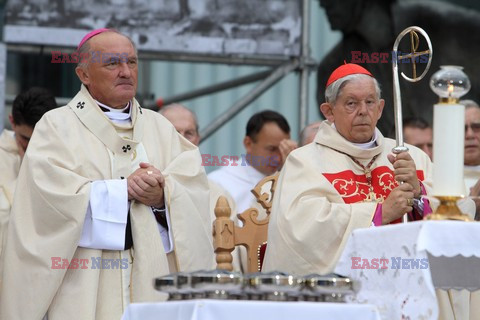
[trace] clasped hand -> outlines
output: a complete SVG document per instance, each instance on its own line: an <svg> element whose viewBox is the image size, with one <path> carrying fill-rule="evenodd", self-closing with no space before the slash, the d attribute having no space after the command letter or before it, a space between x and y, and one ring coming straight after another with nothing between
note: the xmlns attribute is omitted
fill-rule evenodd
<svg viewBox="0 0 480 320"><path fill-rule="evenodd" d="M164 206L164 195L165 179L161 172L156 168L154 166L147 163L141 162L140 167L136 170L127 178L128 194L128 200L135 200L145 205L159 208Z"/></svg>

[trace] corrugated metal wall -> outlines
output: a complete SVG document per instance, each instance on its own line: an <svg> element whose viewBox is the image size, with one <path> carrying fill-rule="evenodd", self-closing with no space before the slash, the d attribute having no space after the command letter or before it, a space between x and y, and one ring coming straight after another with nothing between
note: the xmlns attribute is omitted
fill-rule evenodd
<svg viewBox="0 0 480 320"><path fill-rule="evenodd" d="M208 139L201 144L200 149L202 153L209 153L213 155L238 155L244 152L243 141L246 123L251 115L261 110L268 109L273 109L284 115L288 120L292 130L292 138L297 139L300 128L298 124L299 86L299 78L297 74L290 74L271 88L255 101L238 114ZM266 69L262 67L183 63L175 62L150 62L150 83L140 83L140 86L149 87L147 92L153 92L156 98L161 97L167 97L252 73ZM181 102L196 112L199 120L200 128L204 128L215 118L230 107L256 85L251 84L203 97ZM341 37L340 33L331 31L326 17L317 0L311 0L311 43L312 57L318 61L334 46ZM316 76L313 72L310 77L308 122L319 120L319 115L315 97ZM208 172L214 168L206 168Z"/></svg>
<svg viewBox="0 0 480 320"><path fill-rule="evenodd" d="M154 94L155 98L168 97L228 80L258 72L267 67L242 66L233 66L217 64L147 61L140 61L138 94ZM253 113L266 109L273 109L283 114L289 121L292 131L292 138L297 140L300 129L298 124L299 120L299 77L296 73L292 73L280 81L247 107L208 139L201 144L200 148L202 153L209 153L215 155L238 155L244 152L243 141L246 123ZM200 128L204 128L219 115L224 112L254 87L258 82L207 96L182 102L197 113L199 121ZM310 44L313 58L318 62L341 38L341 34L330 30L328 21L323 10L319 5L319 0L311 0L311 19ZM26 76L15 59L16 55L11 55L9 63L9 76L7 80L6 93L13 97L18 94L23 85L30 86L30 82L37 83L28 80L35 76L35 72ZM316 74L312 73L310 77L309 96L309 122L319 120L319 114L315 99ZM76 92L79 84L74 72L69 70L63 83L78 83L67 91L72 91L72 97ZM7 116L12 111L8 104L3 117L5 125L9 127ZM71 98L70 94L62 90L60 94L64 96L67 100ZM45 56L45 67L52 67L48 62L49 56ZM212 167L206 170L211 171Z"/></svg>

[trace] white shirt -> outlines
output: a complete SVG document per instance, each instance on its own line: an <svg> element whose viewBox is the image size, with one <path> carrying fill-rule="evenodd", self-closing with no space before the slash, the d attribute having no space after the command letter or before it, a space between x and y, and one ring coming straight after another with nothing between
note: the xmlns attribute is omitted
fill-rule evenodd
<svg viewBox="0 0 480 320"><path fill-rule="evenodd" d="M209 179L220 185L226 190L228 191L233 198L237 206L237 212L240 213L251 207L255 200L255 198L251 192L258 182L266 176L244 161L242 161L236 166L226 166L212 172L208 176Z"/></svg>

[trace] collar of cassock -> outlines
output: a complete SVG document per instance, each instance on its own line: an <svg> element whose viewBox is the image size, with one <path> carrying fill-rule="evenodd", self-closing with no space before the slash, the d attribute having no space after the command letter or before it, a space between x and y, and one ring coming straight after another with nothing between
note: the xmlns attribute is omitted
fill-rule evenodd
<svg viewBox="0 0 480 320"><path fill-rule="evenodd" d="M376 139L377 141L377 136L376 129L372 138L369 142L363 143L354 143L352 142L353 145L361 149L365 150L373 148L377 146ZM335 124L333 122L331 126L336 130Z"/></svg>
<svg viewBox="0 0 480 320"><path fill-rule="evenodd" d="M125 107L121 109L115 109L108 106L99 102L99 101L95 100L95 101L107 117L113 122L117 124L129 123L131 120L131 101L129 101Z"/></svg>
<svg viewBox="0 0 480 320"><path fill-rule="evenodd" d="M325 120L320 125L314 141L319 144L337 151L343 153L347 154L357 159L364 161L372 159L372 157L383 152L384 146L384 138L381 132L375 127L376 136L367 144L371 144L371 148L364 149L352 143L339 134L337 130L333 127L331 123Z"/></svg>

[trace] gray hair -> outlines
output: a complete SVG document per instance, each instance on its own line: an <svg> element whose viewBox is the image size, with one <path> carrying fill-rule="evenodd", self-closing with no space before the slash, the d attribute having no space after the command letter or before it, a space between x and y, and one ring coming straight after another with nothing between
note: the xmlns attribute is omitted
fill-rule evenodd
<svg viewBox="0 0 480 320"><path fill-rule="evenodd" d="M373 79L376 93L376 98L379 99L381 98L381 90L379 86L378 81L374 78L368 75L362 74L352 74L339 79L331 84L326 88L325 95L325 101L334 105L343 88L349 81L361 79Z"/></svg>
<svg viewBox="0 0 480 320"><path fill-rule="evenodd" d="M480 109L480 107L475 101L466 99L464 100L460 100L459 103L465 106L465 109L476 108L476 109Z"/></svg>
<svg viewBox="0 0 480 320"><path fill-rule="evenodd" d="M84 68L88 66L90 61L90 51L91 47L90 44L90 40L94 37L92 37L82 44L82 46L77 50L78 56L78 60L77 67L79 67ZM135 55L138 59L138 51L136 46L133 40L128 36L114 29L110 29L110 30L103 32L112 32L123 36L128 39L131 43L134 49ZM87 61L83 61L86 57Z"/></svg>
<svg viewBox="0 0 480 320"><path fill-rule="evenodd" d="M182 109L189 112L192 116L194 120L195 124L195 128L197 135L199 132L199 126L197 117L195 113L191 110L179 103L173 103L162 107L159 111L159 112L161 115L165 115L165 114L168 110L181 109Z"/></svg>

